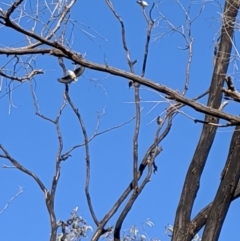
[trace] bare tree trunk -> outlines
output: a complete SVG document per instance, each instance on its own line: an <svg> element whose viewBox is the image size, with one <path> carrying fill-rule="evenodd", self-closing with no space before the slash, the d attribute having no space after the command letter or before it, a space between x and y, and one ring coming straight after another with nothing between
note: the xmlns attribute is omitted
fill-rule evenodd
<svg viewBox="0 0 240 241"><path fill-rule="evenodd" d="M199 141L192 160L188 170L182 192L177 210L174 227L173 241L190 241L193 237L195 233L190 230L191 222L190 218L192 209L199 187L200 178L203 170L216 133L217 128L213 126L204 125L202 131ZM208 106L218 109L221 103L222 97L222 88L228 67L232 46L232 39L234 31L234 25L239 6L238 2L234 0L230 0L225 2L222 24L221 39L218 53L210 88L208 103ZM206 114L205 121L214 123L218 123L218 118L207 115ZM204 236L208 241L213 240Z"/></svg>
<svg viewBox="0 0 240 241"><path fill-rule="evenodd" d="M211 208L205 227L202 240L206 240L217 241L223 224L225 218L233 196L237 186L240 174L240 164L239 160L240 154L239 149L240 151L240 127L238 126L235 130L233 135L229 150L228 158L227 163L228 164L222 181L220 185Z"/></svg>

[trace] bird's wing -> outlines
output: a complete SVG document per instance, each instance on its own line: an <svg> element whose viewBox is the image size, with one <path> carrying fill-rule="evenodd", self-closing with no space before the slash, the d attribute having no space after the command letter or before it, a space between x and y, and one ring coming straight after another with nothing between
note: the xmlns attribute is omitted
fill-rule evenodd
<svg viewBox="0 0 240 241"><path fill-rule="evenodd" d="M69 83L73 80L72 79L70 75L67 75L63 77L58 79L59 82L64 83Z"/></svg>
<svg viewBox="0 0 240 241"><path fill-rule="evenodd" d="M74 74L75 72L76 77L78 77L82 75L85 69L85 67L82 66L78 67L78 68L74 70Z"/></svg>
<svg viewBox="0 0 240 241"><path fill-rule="evenodd" d="M63 80L71 80L72 79L70 75L67 75L61 78Z"/></svg>

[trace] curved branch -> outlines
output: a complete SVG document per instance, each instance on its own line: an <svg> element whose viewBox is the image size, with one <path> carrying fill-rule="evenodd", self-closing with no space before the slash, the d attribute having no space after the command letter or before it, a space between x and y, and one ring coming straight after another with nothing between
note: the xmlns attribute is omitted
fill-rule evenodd
<svg viewBox="0 0 240 241"><path fill-rule="evenodd" d="M9 160L16 168L30 176L35 180L41 189L44 193L46 195L47 191L48 193L47 189L42 182L37 176L37 175L30 171L24 167L12 157L10 155L4 147L0 144L0 148L4 153L5 155L0 154L0 158L4 158Z"/></svg>
<svg viewBox="0 0 240 241"><path fill-rule="evenodd" d="M129 123L134 119L135 119L135 116L130 119L120 124L109 128L100 132L96 132L98 131L98 127L99 123L97 123L97 125L95 129L94 134L89 138L88 143L90 143L94 138L98 136L119 128ZM70 155L71 157L70 153L75 149L81 147L85 145L85 143L81 143L83 144L80 144L73 146L70 150L63 154L62 154L61 158L62 160L66 160Z"/></svg>
<svg viewBox="0 0 240 241"><path fill-rule="evenodd" d="M89 143L86 129L82 118L79 112L75 107L69 96L68 92L65 92L66 97L72 109L76 115L79 121L84 138L85 147L86 157L85 156L86 162L86 177L85 188L85 192L87 199L88 204L92 217L94 221L97 226L99 225L99 221L98 221L94 211L93 208L89 191L90 173L90 160Z"/></svg>

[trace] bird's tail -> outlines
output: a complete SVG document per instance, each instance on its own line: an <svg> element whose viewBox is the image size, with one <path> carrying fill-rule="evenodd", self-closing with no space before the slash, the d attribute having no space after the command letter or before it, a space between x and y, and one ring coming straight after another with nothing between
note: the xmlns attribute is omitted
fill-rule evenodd
<svg viewBox="0 0 240 241"><path fill-rule="evenodd" d="M72 83L76 83L78 80L79 79L74 79L72 82Z"/></svg>

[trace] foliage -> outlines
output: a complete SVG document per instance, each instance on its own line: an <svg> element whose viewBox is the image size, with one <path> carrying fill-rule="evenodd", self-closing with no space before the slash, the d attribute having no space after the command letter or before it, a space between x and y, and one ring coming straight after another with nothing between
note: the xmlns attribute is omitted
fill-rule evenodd
<svg viewBox="0 0 240 241"><path fill-rule="evenodd" d="M76 241L81 240L82 237L87 237L87 233L89 229L90 230L93 231L92 227L88 225L87 224L83 219L82 217L77 215L78 207L76 207L73 211L70 218L65 222L64 221L60 221L57 223L59 227L60 225L62 230L62 231L58 236L56 240L59 241Z"/></svg>

